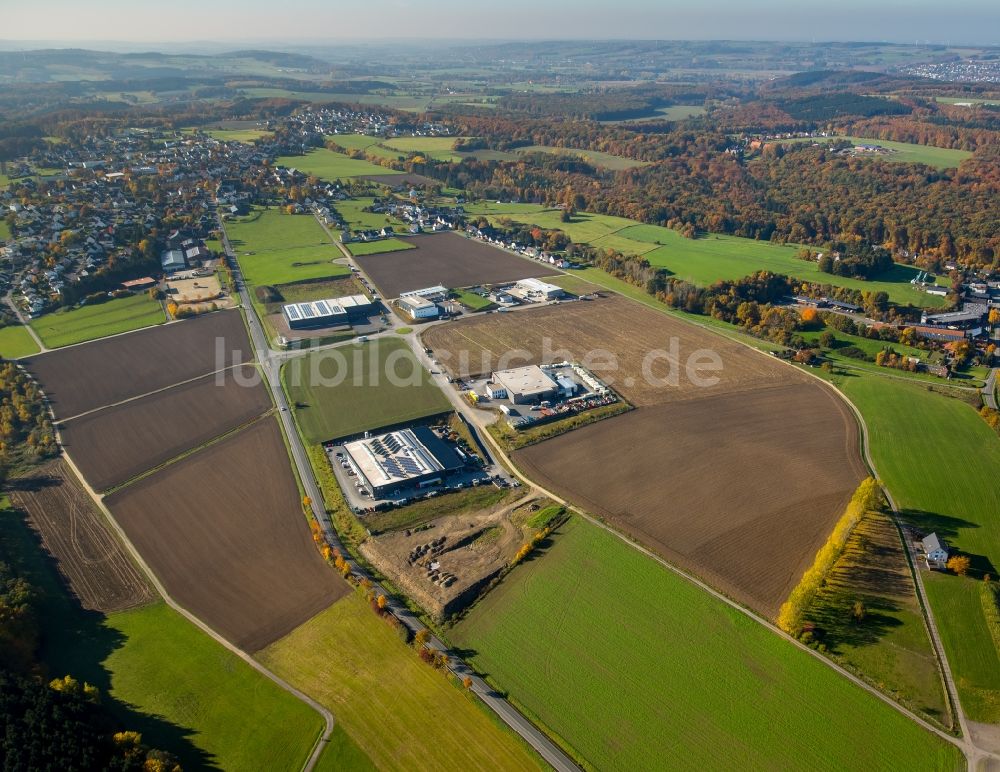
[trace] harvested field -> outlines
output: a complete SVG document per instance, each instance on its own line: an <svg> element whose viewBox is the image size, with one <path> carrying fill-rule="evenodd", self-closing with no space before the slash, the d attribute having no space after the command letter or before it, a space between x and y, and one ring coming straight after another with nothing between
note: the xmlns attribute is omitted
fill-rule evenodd
<svg viewBox="0 0 1000 772"><path fill-rule="evenodd" d="M78 483L73 473L63 459L55 459L40 467L31 475L12 482L9 495L14 505L26 513L29 524L41 537L44 548L52 557L70 589L85 609L108 613L140 606L158 599L156 594L89 496Z"/></svg>
<svg viewBox="0 0 1000 772"><path fill-rule="evenodd" d="M234 310L214 313L175 323L29 357L21 362L41 384L58 418L63 419L207 374L238 361L251 361L253 357L241 313Z"/></svg>
<svg viewBox="0 0 1000 772"><path fill-rule="evenodd" d="M63 424L60 431L63 446L71 455L87 481L95 490L107 490L248 422L271 408L271 399L254 367L244 366L237 371L208 376L135 400L87 414Z"/></svg>
<svg viewBox="0 0 1000 772"><path fill-rule="evenodd" d="M366 175L362 176L362 179L392 187L401 186L405 185L418 187L428 185L435 185L440 184L440 181L423 175L410 173L412 174L386 174Z"/></svg>
<svg viewBox="0 0 1000 772"><path fill-rule="evenodd" d="M637 407L725 393L749 391L783 383L806 381L808 377L741 345L617 296L590 301L583 301L504 314L492 314L432 327L421 338L452 376L480 375L494 370L526 364L569 360L587 363L587 355L594 352L588 368ZM701 376L719 376L718 385L700 388L683 372L689 356L701 349L717 352L723 365L719 372L704 371ZM672 369L665 359L650 360L649 373L659 380L648 382L643 373L643 362L651 352L670 350L671 342L676 339L680 365L677 385L664 382Z"/></svg>
<svg viewBox="0 0 1000 772"><path fill-rule="evenodd" d="M525 278L551 275L554 269L525 259L479 241L467 238L452 232L423 235L412 240L415 249L385 254L358 256L355 260L381 291L384 297L395 298L403 292L441 284L450 288L507 282Z"/></svg>
<svg viewBox="0 0 1000 772"><path fill-rule="evenodd" d="M435 618L441 620L470 604L497 575L506 568L523 543L530 538L514 520L512 511L527 504L503 502L480 511L444 516L427 522L418 529L406 529L388 532L366 540L360 548L365 557Z"/></svg>
<svg viewBox="0 0 1000 772"><path fill-rule="evenodd" d="M666 558L698 574L739 601L772 618L811 562L866 472L859 459L856 423L848 408L829 388L812 381L686 400L634 411L515 452L514 458L528 476L590 512L603 517Z"/></svg>
<svg viewBox="0 0 1000 772"><path fill-rule="evenodd" d="M277 421L269 417L105 498L107 505L172 596L222 635L245 651L255 651L277 640L348 592L348 586L325 564L313 544Z"/></svg>

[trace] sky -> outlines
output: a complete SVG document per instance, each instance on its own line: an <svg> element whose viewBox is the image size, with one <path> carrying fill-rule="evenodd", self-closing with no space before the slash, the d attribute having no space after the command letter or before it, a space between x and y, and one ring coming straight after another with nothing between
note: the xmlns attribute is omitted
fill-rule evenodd
<svg viewBox="0 0 1000 772"><path fill-rule="evenodd" d="M878 0L874 3L863 0L753 0L531 0L273 0L0 0L0 40L80 43L107 41L155 42L186 41L318 43L341 40L416 39L600 39L619 38L664 39L849 40L986 44L1000 44L1000 3L995 0Z"/></svg>

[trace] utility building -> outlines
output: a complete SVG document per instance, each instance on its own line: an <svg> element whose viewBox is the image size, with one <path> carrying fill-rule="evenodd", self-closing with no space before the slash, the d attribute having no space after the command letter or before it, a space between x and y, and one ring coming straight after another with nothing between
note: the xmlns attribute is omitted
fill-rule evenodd
<svg viewBox="0 0 1000 772"><path fill-rule="evenodd" d="M527 404L552 399L558 395L560 387L554 379L537 365L533 365L524 367L493 372L492 381L506 391L509 399L516 404Z"/></svg>
<svg viewBox="0 0 1000 772"><path fill-rule="evenodd" d="M285 305L282 310L290 329L304 329L345 325L357 321L366 321L369 316L376 312L375 304L364 295L353 295L344 297Z"/></svg>

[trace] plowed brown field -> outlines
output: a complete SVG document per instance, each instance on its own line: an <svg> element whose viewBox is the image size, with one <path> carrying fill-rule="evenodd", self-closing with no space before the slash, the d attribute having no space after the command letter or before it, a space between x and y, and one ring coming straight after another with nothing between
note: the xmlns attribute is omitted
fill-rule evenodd
<svg viewBox="0 0 1000 772"><path fill-rule="evenodd" d="M865 473L859 458L856 423L845 404L823 384L808 382L661 405L606 420L516 452L514 458L531 478L614 525L668 559L700 575L737 600L772 618L813 559Z"/></svg>
<svg viewBox="0 0 1000 772"><path fill-rule="evenodd" d="M504 314L483 315L426 330L421 339L434 350L434 357L454 376L486 374L495 369L562 360L585 362L590 355L592 371L636 406L648 406L670 401L750 390L786 382L803 382L807 377L748 348L618 296L543 307ZM717 352L723 367L717 373L702 369L698 374L705 377L718 376L718 384L707 388L698 387L685 373L689 356L700 350ZM679 367L673 367L664 355L676 341ZM676 386L668 381L672 368L678 375Z"/></svg>
<svg viewBox="0 0 1000 772"><path fill-rule="evenodd" d="M231 309L206 315L37 355L20 361L41 384L58 418L66 419L96 408L106 406L221 369L237 361L249 362L254 358L240 311Z"/></svg>
<svg viewBox="0 0 1000 772"><path fill-rule="evenodd" d="M516 451L514 459L530 478L612 524L658 553L702 577L737 600L772 617L826 538L865 471L859 457L856 422L845 403L829 388L773 358L619 296L486 316L431 328L421 338L451 375L481 374L505 366L565 360L595 363L590 368L639 409ZM695 373L700 377L717 376L715 385L699 386L685 371L689 356L700 350L716 352L722 369ZM522 356L506 363L500 357L518 349ZM677 351L676 364L655 353ZM674 383L665 380L672 365L679 376Z"/></svg>
<svg viewBox="0 0 1000 772"><path fill-rule="evenodd" d="M407 291L439 285L455 288L512 281L532 277L549 276L556 272L553 268L515 255L482 242L464 237L452 232L419 236L411 241L417 248L395 252L354 257L355 261L364 270L386 298L394 298Z"/></svg>
<svg viewBox="0 0 1000 772"><path fill-rule="evenodd" d="M146 578L135 564L103 515L76 479L73 473L62 459L55 459L38 468L31 476L13 481L10 497L14 505L26 513L30 525L41 537L44 546L56 563L69 588L78 598L83 608L103 612L119 611L148 603L157 597Z"/></svg>
<svg viewBox="0 0 1000 772"><path fill-rule="evenodd" d="M106 497L105 502L173 598L233 643L247 651L255 651L280 638L348 592L348 586L323 561L312 541L277 421L268 417Z"/></svg>
<svg viewBox="0 0 1000 772"><path fill-rule="evenodd" d="M87 414L62 425L60 433L63 444L90 485L97 490L105 490L128 480L253 419L271 408L271 400L254 368L245 366L237 372L228 372L219 376L211 375L135 400Z"/></svg>

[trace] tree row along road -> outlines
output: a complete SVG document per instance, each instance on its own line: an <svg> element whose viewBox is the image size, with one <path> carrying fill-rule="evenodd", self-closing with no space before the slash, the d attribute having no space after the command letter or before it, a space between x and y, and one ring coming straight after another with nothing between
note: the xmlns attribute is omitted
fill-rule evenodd
<svg viewBox="0 0 1000 772"><path fill-rule="evenodd" d="M976 745L971 735L931 610L927 603L922 581L908 544L904 546L914 568L915 580L928 631L936 654L947 695L953 706L963 737L958 739L926 721L897 703L879 690L831 660L783 632L768 620L747 609L690 574L669 563L661 557L522 475L532 490L553 499L593 524L605 530L736 610L757 622L838 672L844 677L939 737L959 747L966 756L969 770L973 772L981 760L1000 762L1000 757ZM268 362L266 369L276 398L281 400L281 416L292 445L297 447L296 462L304 481L308 477L313 487L307 494L316 502L322 501L295 427L277 376L280 360L290 357L305 355L310 349L293 352L273 352L250 304L248 292L240 282L240 292L247 311L258 359ZM467 405L450 385L443 374L433 376L455 409L465 420L477 441L476 426L493 449L496 459L511 469L516 469L510 457L486 430L486 422L481 413ZM564 768L554 763L484 695L491 695L554 748L572 769L577 768L550 740L496 693L478 676L472 675L474 691L545 758L558 769ZM858 420L862 433L862 450L866 464L878 477L869 453L867 429L860 412L840 390L828 383L850 407ZM337 547L347 559L349 554L337 536L327 515L320 509L323 516L318 518L332 546ZM404 607L391 600L390 607L413 632L425 627ZM433 369L431 361L424 352L416 333L412 331L402 336L409 344L420 361L429 369ZM451 669L462 677L472 672L464 662ZM446 650L442 642L433 635L429 645L442 651ZM722 335L752 349L757 349L735 335ZM226 249L238 271L238 265L226 239ZM891 494L885 491L893 513L897 513ZM355 572L366 575L365 571L350 560ZM693 325L721 334L693 321ZM348 252L338 244L352 262ZM817 375L807 373L824 383Z"/></svg>
<svg viewBox="0 0 1000 772"><path fill-rule="evenodd" d="M349 552L339 538L327 513L322 505L323 498L301 439L298 433L280 381L280 366L282 357L274 356L261 322L257 317L239 266L225 230L220 223L225 250L233 271L234 280L244 306L251 339L257 360L264 373L275 401L279 408L278 412L305 495L315 503L312 509L329 545L340 552L356 575L372 580L375 592L386 595L389 609L413 634L427 629L425 625L374 580L362 566L352 559ZM471 690L506 724L536 751L547 763L560 772L576 772L579 768L557 745L493 689L462 660L449 655L449 670L461 679L470 678L472 682ZM428 647L447 654L448 649L440 639L431 634L427 642Z"/></svg>

